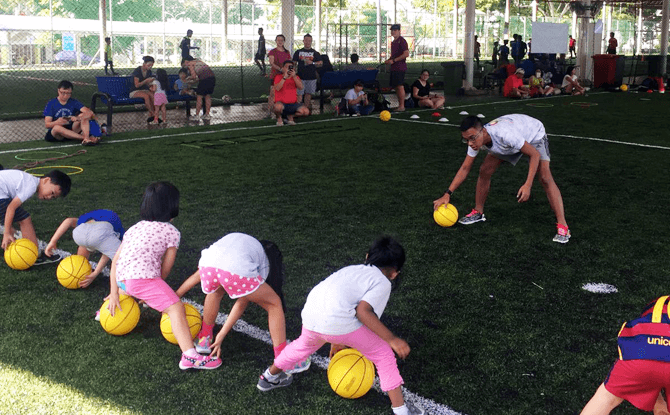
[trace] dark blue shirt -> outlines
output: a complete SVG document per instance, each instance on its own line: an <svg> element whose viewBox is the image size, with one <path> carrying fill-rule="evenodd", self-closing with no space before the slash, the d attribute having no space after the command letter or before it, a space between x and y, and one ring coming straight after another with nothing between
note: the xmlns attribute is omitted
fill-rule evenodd
<svg viewBox="0 0 670 415"><path fill-rule="evenodd" d="M77 226L87 222L92 219L98 221L104 221L108 222L112 225L115 232L119 234L119 239L123 239L123 236L125 232L120 219L116 213L110 210L99 209L89 212L80 216L77 221Z"/></svg>
<svg viewBox="0 0 670 415"><path fill-rule="evenodd" d="M76 99L70 98L68 100L64 105L59 102L57 98L54 98L47 103L45 107L43 115L45 117L49 116L52 117L52 121L65 117L75 116L79 114L84 106L81 102L77 101Z"/></svg>

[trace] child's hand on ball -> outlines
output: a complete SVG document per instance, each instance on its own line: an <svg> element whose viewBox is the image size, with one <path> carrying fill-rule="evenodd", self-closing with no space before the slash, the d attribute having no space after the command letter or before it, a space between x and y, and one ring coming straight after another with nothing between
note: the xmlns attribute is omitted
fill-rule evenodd
<svg viewBox="0 0 670 415"><path fill-rule="evenodd" d="M85 288L91 284L95 279L97 276L98 275L93 272L82 279L79 283L79 287L81 288Z"/></svg>

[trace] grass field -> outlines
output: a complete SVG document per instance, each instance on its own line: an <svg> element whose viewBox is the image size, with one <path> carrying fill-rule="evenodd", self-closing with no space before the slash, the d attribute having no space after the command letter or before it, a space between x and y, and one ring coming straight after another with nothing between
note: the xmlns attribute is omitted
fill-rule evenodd
<svg viewBox="0 0 670 415"><path fill-rule="evenodd" d="M441 111L451 122L439 123L425 111L413 122L405 112L384 123L377 118L309 118L295 127L273 127L270 120L222 127L165 131L164 138L134 133L116 135L82 154L56 164L82 167L83 173L72 176L74 186L68 198L51 201L30 200L24 205L32 215L39 239L47 241L63 219L100 208L114 209L128 228L139 220L139 203L144 187L153 180L170 180L181 190L181 211L174 224L183 233L177 260L168 281L174 288L197 268L200 251L225 234L236 231L275 241L283 251L286 268L287 337L299 335L301 308L310 289L336 269L362 261L369 244L382 233L396 236L409 254L401 288L392 295L381 321L411 345L412 353L399 366L408 390L459 414L577 414L606 375L616 356L616 335L623 321L634 317L649 300L666 293L670 270L668 164L670 141L667 131L670 96L655 94L593 93L586 97L559 97L530 102L493 99ZM292 387L261 394L255 387L258 376L273 359L270 345L233 331L223 343L223 366L215 371L183 372L178 369L179 349L161 338L158 312L144 310L137 329L122 338L109 336L92 317L108 291L108 279L101 276L88 289L69 291L57 284L54 265L16 271L0 267L0 385L0 414L187 414L391 414L387 397L375 391L355 401L342 400L329 389L325 371L317 367L295 377ZM553 243L554 219L541 186L535 184L530 202L518 205L515 195L527 175L527 162L501 167L494 177L486 211L488 221L468 227L439 228L432 220L432 201L442 195L466 154L456 127L462 110L486 115L486 121L507 113L526 113L543 121L549 134L553 175L562 192L573 239L565 245ZM22 163L14 158L45 157L24 149L74 152L82 147L39 143L4 145L0 150L0 164L7 167ZM476 169L451 200L463 215L473 207ZM580 288L589 281L616 285L617 294L593 294ZM243 320L267 331L266 313L251 306ZM77 249L68 233L58 247L71 253ZM195 288L185 297L202 305L205 296ZM634 414L638 411L625 402L614 414ZM224 299L221 312L227 313L233 302ZM554 105L550 107L529 106L536 102Z"/></svg>

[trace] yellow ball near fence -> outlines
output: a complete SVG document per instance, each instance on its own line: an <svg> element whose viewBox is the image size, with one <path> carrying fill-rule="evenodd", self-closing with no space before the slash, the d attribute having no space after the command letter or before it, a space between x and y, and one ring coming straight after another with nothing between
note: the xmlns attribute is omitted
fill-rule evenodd
<svg viewBox="0 0 670 415"><path fill-rule="evenodd" d="M458 219L458 212L456 208L451 204L446 205L442 204L438 209L434 211L433 215L435 222L439 225L443 227L449 227L455 224Z"/></svg>
<svg viewBox="0 0 670 415"><path fill-rule="evenodd" d="M119 300L121 310L117 309L113 317L108 309L109 300L104 302L100 310L100 324L107 333L118 336L124 335L135 329L140 317L140 309L138 303L131 297L127 295L120 295Z"/></svg>
<svg viewBox="0 0 670 415"><path fill-rule="evenodd" d="M620 87L620 90L624 92L626 92L628 90L628 86L626 84L622 84Z"/></svg>
<svg viewBox="0 0 670 415"><path fill-rule="evenodd" d="M200 313L192 304L184 303L186 318L192 338L193 340L201 330L202 320ZM160 324L161 333L167 341L174 344L178 344L177 340L172 331L171 322L170 318L167 313L163 313Z"/></svg>
<svg viewBox="0 0 670 415"><path fill-rule="evenodd" d="M380 119L385 122L390 120L391 118L391 114L389 111L385 110L380 113Z"/></svg>
<svg viewBox="0 0 670 415"><path fill-rule="evenodd" d="M60 284L69 289L79 289L79 283L82 279L91 273L92 269L87 259L80 255L71 255L71 256L64 258L60 263L57 269L57 277Z"/></svg>
<svg viewBox="0 0 670 415"><path fill-rule="evenodd" d="M344 349L335 354L330 362L327 372L329 383L334 392L343 398L352 399L358 398L366 394L372 386L375 378L375 369L373 363L364 357L361 353L354 349Z"/></svg>
<svg viewBox="0 0 670 415"><path fill-rule="evenodd" d="M38 248L33 242L26 238L22 238L11 243L4 252L4 257L7 264L10 268L17 270L24 270L30 268L36 261L38 254Z"/></svg>

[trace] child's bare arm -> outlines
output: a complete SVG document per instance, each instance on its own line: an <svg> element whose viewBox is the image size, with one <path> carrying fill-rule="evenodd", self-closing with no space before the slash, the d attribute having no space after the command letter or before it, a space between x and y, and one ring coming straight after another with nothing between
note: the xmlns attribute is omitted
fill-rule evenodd
<svg viewBox="0 0 670 415"><path fill-rule="evenodd" d="M174 264L176 258L177 248L175 247L171 247L166 250L163 259L161 269L161 277L164 281L169 274Z"/></svg>
<svg viewBox="0 0 670 415"><path fill-rule="evenodd" d="M379 319L375 313L371 305L365 301L361 301L356 308L356 317L367 327L390 345L391 347L398 355L402 359L406 358L410 351L409 345L403 340L393 334Z"/></svg>
<svg viewBox="0 0 670 415"><path fill-rule="evenodd" d="M16 209L21 206L22 202L20 198L16 197L8 204L6 211L4 225L4 230L1 248L6 249L9 245L11 243L15 241L14 235L12 235L12 226L14 219Z"/></svg>
<svg viewBox="0 0 670 415"><path fill-rule="evenodd" d="M72 218L66 218L57 229L48 244L44 251L46 255L50 257L53 253L53 249L57 249L57 244L59 240L70 228L74 228L77 226L77 222L78 218L70 217Z"/></svg>
<svg viewBox="0 0 670 415"><path fill-rule="evenodd" d="M185 280L182 284L176 291L176 293L180 298L187 293L191 289L200 282L200 276L199 271L197 271Z"/></svg>

